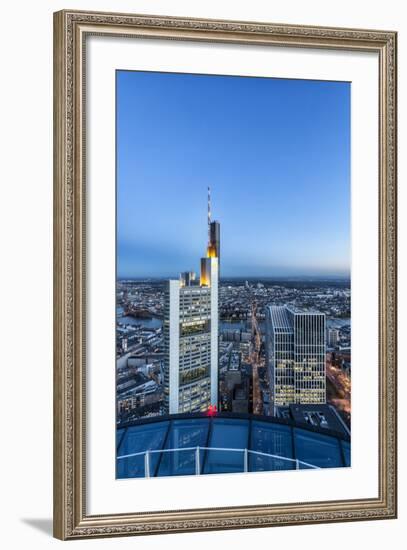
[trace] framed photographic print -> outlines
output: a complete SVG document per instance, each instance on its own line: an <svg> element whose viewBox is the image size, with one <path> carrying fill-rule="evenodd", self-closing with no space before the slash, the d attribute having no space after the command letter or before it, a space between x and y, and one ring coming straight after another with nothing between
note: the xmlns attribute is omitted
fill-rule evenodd
<svg viewBox="0 0 407 550"><path fill-rule="evenodd" d="M342 29L61 10L54 17L54 301L54 535L62 539L389 518L396 518L396 32Z"/></svg>

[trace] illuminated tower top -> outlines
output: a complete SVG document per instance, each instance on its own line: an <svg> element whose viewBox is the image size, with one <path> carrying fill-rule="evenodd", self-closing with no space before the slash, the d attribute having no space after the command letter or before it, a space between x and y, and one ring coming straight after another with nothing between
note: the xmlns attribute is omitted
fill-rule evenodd
<svg viewBox="0 0 407 550"><path fill-rule="evenodd" d="M220 224L216 221L212 221L211 216L211 200L210 187L208 187L208 236L207 257L210 258L215 257L219 259L220 257Z"/></svg>

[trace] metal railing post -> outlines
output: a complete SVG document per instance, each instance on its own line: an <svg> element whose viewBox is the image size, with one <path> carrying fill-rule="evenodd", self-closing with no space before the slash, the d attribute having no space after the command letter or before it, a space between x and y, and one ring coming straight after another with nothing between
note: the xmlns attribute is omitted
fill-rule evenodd
<svg viewBox="0 0 407 550"><path fill-rule="evenodd" d="M244 450L244 472L248 472L248 450L246 447Z"/></svg>
<svg viewBox="0 0 407 550"><path fill-rule="evenodd" d="M196 475L200 475L200 448L201 447L197 446L195 452L195 473Z"/></svg>
<svg viewBox="0 0 407 550"><path fill-rule="evenodd" d="M150 452L148 449L145 453L144 459L145 471L145 477L148 478L150 477Z"/></svg>

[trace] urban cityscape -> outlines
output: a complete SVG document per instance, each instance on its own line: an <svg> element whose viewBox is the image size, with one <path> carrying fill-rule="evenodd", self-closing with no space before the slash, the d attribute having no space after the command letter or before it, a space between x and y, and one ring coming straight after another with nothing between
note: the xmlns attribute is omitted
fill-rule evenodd
<svg viewBox="0 0 407 550"><path fill-rule="evenodd" d="M351 467L351 327L349 139L349 84L217 76L118 72L117 127L118 140L116 326L116 478L124 478L310 470ZM253 130L249 140L235 125L236 107L248 113L245 124ZM272 145L265 156L259 156L266 134ZM256 174L248 179L249 158L255 158ZM286 124L295 126L298 143L294 144ZM147 118L147 106L158 109L154 119ZM276 131L269 137L267 133L271 123ZM205 115L212 120L205 127ZM158 150L161 162L154 162ZM142 178L146 185L134 184ZM269 157L273 159L272 178Z"/></svg>
<svg viewBox="0 0 407 550"><path fill-rule="evenodd" d="M345 279L320 280L270 279L224 279L219 283L221 249L220 242L220 222L211 220L210 188L208 188L208 243L205 257L201 258L201 271L198 277L195 272L182 272L175 280L118 280L117 285L117 332L116 347L117 369L117 425L120 432L138 421L183 414L213 417L251 415L276 418L335 432L350 437L351 353L351 302L350 281Z"/></svg>

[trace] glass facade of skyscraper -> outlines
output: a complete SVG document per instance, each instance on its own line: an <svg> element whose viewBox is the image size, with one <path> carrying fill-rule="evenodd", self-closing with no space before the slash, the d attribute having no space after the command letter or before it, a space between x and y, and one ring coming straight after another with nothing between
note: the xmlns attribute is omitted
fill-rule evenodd
<svg viewBox="0 0 407 550"><path fill-rule="evenodd" d="M175 343L178 347L178 408L177 412L197 412L207 410L210 404L211 339L210 327L211 323L211 315L210 288L195 286L183 286L176 285L172 288L168 284L165 297L164 346L166 359L164 368L165 406L170 413L170 349L171 339L170 314L171 292L178 292L179 313L178 317L179 327L178 337Z"/></svg>
<svg viewBox="0 0 407 550"><path fill-rule="evenodd" d="M326 342L325 315L321 313L298 311L285 306L268 306L266 313L266 359L268 364L271 389L271 396L275 414L277 408L295 403L304 404L322 404L326 402L326 375L325 371L326 353Z"/></svg>
<svg viewBox="0 0 407 550"><path fill-rule="evenodd" d="M169 476L178 475L201 475L205 474L295 470L343 467L350 465L350 440L348 435L331 430L316 428L306 425L271 417L263 417L250 415L223 414L212 416L200 414L177 415L165 418L150 418L117 430L117 478Z"/></svg>
<svg viewBox="0 0 407 550"><path fill-rule="evenodd" d="M320 404L326 402L326 375L325 371L326 355L326 338L325 315L320 313L308 313L295 312L288 310L289 317L291 316L294 329L294 374L295 402L302 404Z"/></svg>

